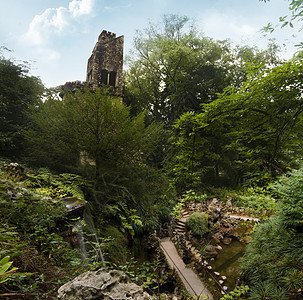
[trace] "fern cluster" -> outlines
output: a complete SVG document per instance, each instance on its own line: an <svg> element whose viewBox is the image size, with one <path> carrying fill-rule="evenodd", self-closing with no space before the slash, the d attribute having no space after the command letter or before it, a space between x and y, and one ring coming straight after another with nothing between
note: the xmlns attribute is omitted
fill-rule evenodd
<svg viewBox="0 0 303 300"><path fill-rule="evenodd" d="M27 173L27 183L29 187L34 188L37 193L47 197L58 198L62 198L68 196L72 196L84 201L85 199L82 186L83 187L89 186L89 181L85 180L80 176L75 174L65 173L55 175L47 169L43 168L44 169L39 169L39 173Z"/></svg>
<svg viewBox="0 0 303 300"><path fill-rule="evenodd" d="M292 291L298 291L302 288L303 278L303 228L302 224L303 216L303 199L302 195L303 183L303 170L301 169L292 172L288 177L281 178L279 183L273 186L274 191L279 198L277 213L264 223L259 225L254 233L251 243L247 246L245 254L240 264L242 278L250 284L250 298L255 300L270 299L289 299L288 294Z"/></svg>

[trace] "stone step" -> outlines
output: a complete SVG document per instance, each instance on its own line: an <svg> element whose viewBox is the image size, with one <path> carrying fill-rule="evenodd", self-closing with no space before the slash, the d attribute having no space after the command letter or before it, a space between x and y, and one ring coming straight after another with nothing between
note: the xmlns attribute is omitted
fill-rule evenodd
<svg viewBox="0 0 303 300"><path fill-rule="evenodd" d="M179 220L177 220L183 223L186 223L186 220L189 218L182 218Z"/></svg>
<svg viewBox="0 0 303 300"><path fill-rule="evenodd" d="M185 226L186 222L186 220L181 219L176 222L177 224L181 224Z"/></svg>
<svg viewBox="0 0 303 300"><path fill-rule="evenodd" d="M173 227L176 228L178 228L184 230L185 229L185 225L181 224L177 224Z"/></svg>
<svg viewBox="0 0 303 300"><path fill-rule="evenodd" d="M184 210L182 210L181 213L182 216L189 216L190 214L188 211Z"/></svg>

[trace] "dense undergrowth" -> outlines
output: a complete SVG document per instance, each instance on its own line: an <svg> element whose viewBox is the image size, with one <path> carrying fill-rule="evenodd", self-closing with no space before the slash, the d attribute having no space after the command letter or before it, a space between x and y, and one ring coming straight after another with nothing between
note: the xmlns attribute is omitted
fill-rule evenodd
<svg viewBox="0 0 303 300"><path fill-rule="evenodd" d="M135 233L136 227L143 228L139 217L125 205L116 201L116 207L110 207L110 203L106 203L104 211L96 219L97 209L93 214L90 210L97 203L85 201L86 197L92 201L91 196L93 192L100 196L93 188L92 182L74 174L55 174L46 169L41 169L37 171L26 170L19 164L1 162L0 176L0 297L19 297L23 299L44 298L56 298L58 287L84 271L99 268L119 269L125 271L133 281L141 285L152 294L158 294L159 286L166 283L166 277L158 278L156 265L163 264L163 260L159 257L154 262L145 257L143 264L142 257L144 252L140 230ZM78 216L69 215L64 202L68 199L76 199L87 205L83 215ZM85 246L85 254L77 241L77 234L80 230L83 235ZM136 255L136 244L140 245L140 253ZM133 256L139 256L141 263L134 261Z"/></svg>
<svg viewBox="0 0 303 300"><path fill-rule="evenodd" d="M64 181L64 176L52 176L50 172L37 173L24 171L23 167L17 164L6 165L2 163L0 174L0 257L7 257L17 269L6 278L5 282L0 285L0 294L4 294L32 299L31 298L55 295L58 285L67 280L79 272L83 271L81 256L79 249L73 249L68 241L64 241L62 233L68 229L68 220L66 220L66 208L60 199L63 197L79 195L79 187L75 188L76 179L72 181L70 177Z"/></svg>
<svg viewBox="0 0 303 300"><path fill-rule="evenodd" d="M242 260L241 266L242 278L250 284L250 299L301 299L302 295L303 273L303 200L302 196L303 182L303 171L301 169L292 171L288 176L281 177L278 183L271 186L274 195L277 200L277 210L274 216L258 226L254 234L251 242L247 247L246 252Z"/></svg>

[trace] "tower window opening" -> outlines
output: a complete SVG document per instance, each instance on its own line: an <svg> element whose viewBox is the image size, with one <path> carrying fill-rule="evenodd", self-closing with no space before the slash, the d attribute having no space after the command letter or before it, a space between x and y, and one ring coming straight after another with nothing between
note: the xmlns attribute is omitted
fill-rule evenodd
<svg viewBox="0 0 303 300"><path fill-rule="evenodd" d="M104 69L102 69L101 72L101 84L103 84L107 85L108 83L108 71Z"/></svg>
<svg viewBox="0 0 303 300"><path fill-rule="evenodd" d="M109 78L109 85L115 87L116 85L116 77L117 73L113 71L111 73L110 71Z"/></svg>

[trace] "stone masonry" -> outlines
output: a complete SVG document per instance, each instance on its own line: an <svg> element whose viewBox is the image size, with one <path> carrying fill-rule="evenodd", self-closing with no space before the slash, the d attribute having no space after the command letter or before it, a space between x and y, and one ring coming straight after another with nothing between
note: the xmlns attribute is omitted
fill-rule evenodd
<svg viewBox="0 0 303 300"><path fill-rule="evenodd" d="M103 30L99 36L98 40L92 52L92 54L88 60L87 70L87 74L86 83L94 89L104 85L112 87L115 93L122 95L123 66L123 54L124 36L116 37L116 34Z"/></svg>

